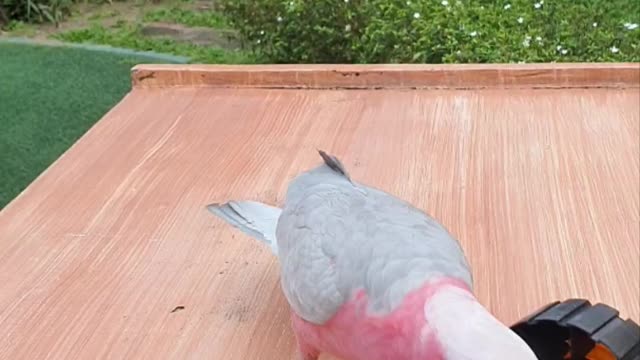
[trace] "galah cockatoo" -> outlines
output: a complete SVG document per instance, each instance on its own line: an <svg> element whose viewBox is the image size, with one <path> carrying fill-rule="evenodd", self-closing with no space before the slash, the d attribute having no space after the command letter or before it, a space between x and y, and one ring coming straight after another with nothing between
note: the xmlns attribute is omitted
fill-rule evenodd
<svg viewBox="0 0 640 360"><path fill-rule="evenodd" d="M244 233L268 245L279 260L282 290L291 307L292 325L297 341L300 359L317 360L322 352L348 360L535 360L536 356L523 340L491 314L473 295L471 270L458 241L436 220L409 204L385 192L352 180L340 160L319 150L324 163L296 177L289 185L283 209L253 201L233 201L206 206L210 211Z"/></svg>

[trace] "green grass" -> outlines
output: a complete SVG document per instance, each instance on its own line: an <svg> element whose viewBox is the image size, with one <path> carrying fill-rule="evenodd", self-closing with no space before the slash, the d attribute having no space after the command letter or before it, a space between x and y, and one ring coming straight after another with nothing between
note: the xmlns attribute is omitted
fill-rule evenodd
<svg viewBox="0 0 640 360"><path fill-rule="evenodd" d="M240 51L234 51L213 47L208 47L178 42L168 39L153 39L144 37L140 33L140 25L135 25L124 23L119 23L116 27L108 28L98 24L93 25L88 28L60 33L54 36L59 40L76 43L91 43L132 49L144 51L152 51L190 57L192 63L237 64L255 63L256 59L249 53Z"/></svg>
<svg viewBox="0 0 640 360"><path fill-rule="evenodd" d="M130 90L130 68L137 63L152 61L145 59L65 47L52 47L5 43L0 42L0 105L0 186L0 208L5 206L125 95Z"/></svg>
<svg viewBox="0 0 640 360"><path fill-rule="evenodd" d="M33 24L26 23L22 21L10 21L3 30L8 31L13 36L31 36L35 34L36 30Z"/></svg>
<svg viewBox="0 0 640 360"><path fill-rule="evenodd" d="M164 9L160 9L147 12L144 16L144 21L149 22L164 22L181 24L193 27L205 27L221 29L228 28L228 24L225 18L217 12L208 10L198 12L191 10L182 8L178 6Z"/></svg>

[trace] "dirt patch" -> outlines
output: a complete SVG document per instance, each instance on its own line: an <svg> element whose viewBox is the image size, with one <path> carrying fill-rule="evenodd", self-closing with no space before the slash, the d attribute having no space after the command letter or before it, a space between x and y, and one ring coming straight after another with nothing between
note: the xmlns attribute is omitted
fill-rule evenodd
<svg viewBox="0 0 640 360"><path fill-rule="evenodd" d="M109 28L122 23L142 23L146 12L177 6L188 10L201 11L216 9L216 1L200 1L187 2L176 0L145 1L133 0L131 1L115 1L111 3L94 4L90 3L77 3L72 10L72 15L58 26L53 24L23 25L11 31L8 35L32 38L38 40L46 40L58 33L82 29L97 25ZM236 48L236 43L229 39L229 35L234 36L227 30L217 30L196 28L192 30L184 26L169 24L164 24L168 26L174 26L181 29L175 32L175 40L189 42L200 45L214 45L226 48ZM150 37L157 37L152 29Z"/></svg>
<svg viewBox="0 0 640 360"><path fill-rule="evenodd" d="M154 38L168 38L178 42L189 43L202 46L214 46L232 50L240 48L240 44L236 39L236 33L230 30L205 28L203 27L189 27L177 24L159 23L152 23L143 26L141 32L143 36Z"/></svg>
<svg viewBox="0 0 640 360"><path fill-rule="evenodd" d="M159 3L126 1L127 2L118 2L98 4L86 3L79 3L75 5L72 10L72 14L57 26L51 23L20 25L9 33L9 35L16 36L22 36L42 40L48 39L53 35L58 33L86 28L92 25L99 25L110 27L122 21L129 22L134 22L141 21L145 12L172 4L172 2L157 2Z"/></svg>

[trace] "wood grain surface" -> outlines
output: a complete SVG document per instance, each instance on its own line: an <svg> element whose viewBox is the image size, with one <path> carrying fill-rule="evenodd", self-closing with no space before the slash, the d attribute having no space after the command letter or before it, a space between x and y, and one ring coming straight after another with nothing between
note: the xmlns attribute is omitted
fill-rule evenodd
<svg viewBox="0 0 640 360"><path fill-rule="evenodd" d="M535 64L464 64L425 65L421 64L409 65L405 64L339 65L153 65L143 64L132 69L132 84L139 88L184 86L193 87L262 88L346 89L450 89L573 88L594 88L613 87L640 88L640 63L587 63Z"/></svg>
<svg viewBox="0 0 640 360"><path fill-rule="evenodd" d="M175 88L136 88L0 214L0 359L291 359L295 353L287 306L280 290L277 262L262 245L231 228L204 210L207 203L232 199L252 199L281 205L289 181L298 173L319 164L318 147L340 156L355 180L376 186L407 200L438 218L461 242L473 267L477 297L508 325L547 303L578 296L617 307L624 317L640 320L640 89L502 90L465 91L226 89L179 87Z"/></svg>

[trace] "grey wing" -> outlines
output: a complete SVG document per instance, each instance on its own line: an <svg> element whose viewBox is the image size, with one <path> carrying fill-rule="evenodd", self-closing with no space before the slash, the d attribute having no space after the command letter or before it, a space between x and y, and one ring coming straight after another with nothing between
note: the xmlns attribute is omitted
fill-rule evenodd
<svg viewBox="0 0 640 360"><path fill-rule="evenodd" d="M425 285L426 282L444 277L457 279L465 283L472 289L473 281L468 262L458 241L448 232L446 228L427 214L408 203L376 189L368 189L370 200L367 204L366 219L369 227L374 227L375 231L368 237L366 246L371 247L371 252L361 251L354 256L367 264L361 280L370 299L369 310L381 314L390 312L412 291Z"/></svg>
<svg viewBox="0 0 640 360"><path fill-rule="evenodd" d="M349 293L339 287L340 277L336 263L336 244L345 243L357 228L345 224L345 214L349 211L350 201L348 201L349 193L334 185L324 185L295 203L285 207L278 223L277 235L283 292L292 308L301 318L314 323L322 324L331 318L345 301Z"/></svg>

